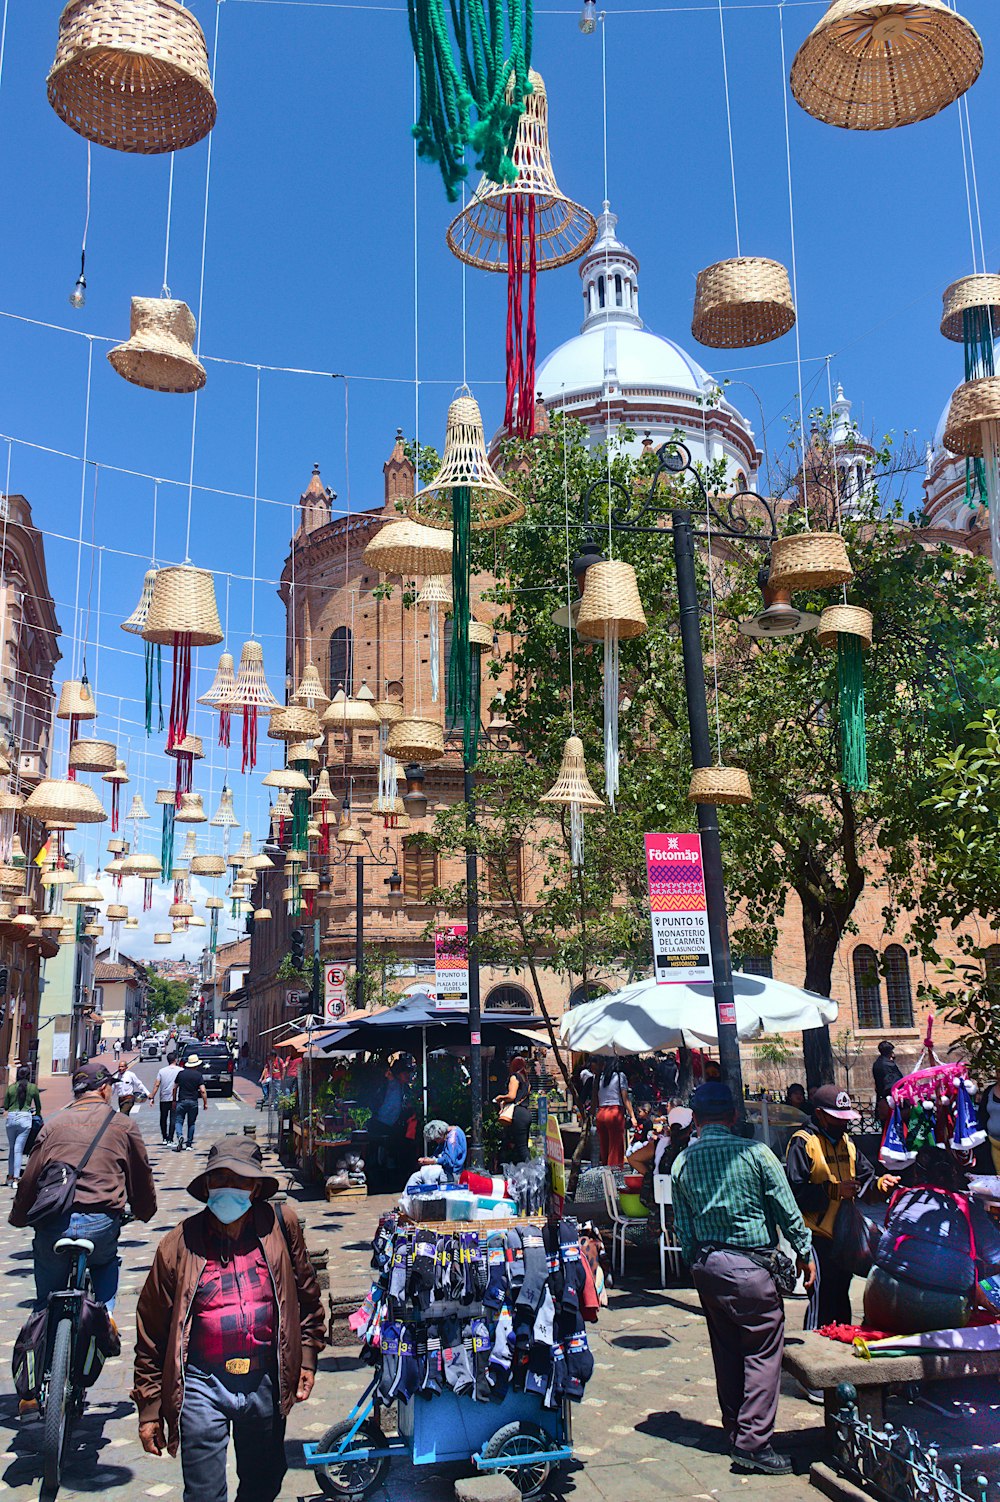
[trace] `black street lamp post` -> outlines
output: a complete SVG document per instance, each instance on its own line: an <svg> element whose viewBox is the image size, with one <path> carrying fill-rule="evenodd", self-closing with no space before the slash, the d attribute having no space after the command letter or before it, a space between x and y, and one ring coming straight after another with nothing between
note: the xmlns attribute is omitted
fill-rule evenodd
<svg viewBox="0 0 1000 1502"><path fill-rule="evenodd" d="M685 446L677 441L660 446L648 494L633 514L637 498L622 481L600 479L589 486L583 496L583 521L587 531L584 551L574 570L580 576L589 564L601 560L593 534L590 509L592 495L609 487L613 493L609 523L612 532L645 535L662 535L662 518L670 517L677 582L681 641L693 768L711 767L712 757L693 539L718 537L769 548L777 535L775 512L771 502L751 491L741 491L727 501L723 514L713 504ZM743 1083L736 1022L726 896L716 806L698 803L697 820L701 836L721 1071L738 1104L743 1100ZM695 528L690 505L658 505L657 492L661 476L691 475L711 520L711 533ZM786 603L766 610L756 620L764 624L749 635L793 635L814 618L803 616ZM745 509L746 502L757 502L764 509L770 527L766 533L753 531Z"/></svg>
<svg viewBox="0 0 1000 1502"><path fill-rule="evenodd" d="M343 856L330 858L327 864L347 867L354 860L356 877L355 884L355 954L356 1000L358 1005L364 1005L364 987L366 966L364 948L364 872L366 866L393 867L392 872L385 882L389 889L389 901L394 903L400 898L401 880L397 866L397 857L387 833L382 844L376 852L367 835L362 835L362 843L367 853L352 854L353 846L346 847ZM319 989L319 955L320 951L319 920L317 915L314 930L314 1006L322 1011Z"/></svg>

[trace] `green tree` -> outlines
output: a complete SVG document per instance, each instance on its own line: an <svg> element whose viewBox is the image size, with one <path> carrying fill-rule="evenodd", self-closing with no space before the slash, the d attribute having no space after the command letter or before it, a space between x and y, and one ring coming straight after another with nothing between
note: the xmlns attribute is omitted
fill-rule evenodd
<svg viewBox="0 0 1000 1502"><path fill-rule="evenodd" d="M346 989L349 1003L352 1008L376 1009L394 1004L399 998L388 990L388 984L399 962L399 955L383 943L365 943L364 948L365 964L363 986L359 987L357 973L353 968L347 979Z"/></svg>
<svg viewBox="0 0 1000 1502"><path fill-rule="evenodd" d="M150 1024L173 1021L177 1014L189 1005L190 997L189 986L178 980L168 980L147 966L146 973L148 989Z"/></svg>

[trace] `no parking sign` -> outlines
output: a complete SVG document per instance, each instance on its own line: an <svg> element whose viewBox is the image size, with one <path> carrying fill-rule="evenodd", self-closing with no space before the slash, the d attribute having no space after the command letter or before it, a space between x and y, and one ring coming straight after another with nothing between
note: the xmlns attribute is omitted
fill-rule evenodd
<svg viewBox="0 0 1000 1502"><path fill-rule="evenodd" d="M325 969L325 1020L336 1021L342 1018L346 1012L346 967L342 965L328 965Z"/></svg>

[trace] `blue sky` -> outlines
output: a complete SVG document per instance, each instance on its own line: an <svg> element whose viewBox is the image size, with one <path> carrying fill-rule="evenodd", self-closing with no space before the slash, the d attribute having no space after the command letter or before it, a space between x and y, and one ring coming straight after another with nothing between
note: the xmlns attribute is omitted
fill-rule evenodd
<svg viewBox="0 0 1000 1502"><path fill-rule="evenodd" d="M274 691L282 695L283 621L274 590L298 499L316 459L344 509L381 503L381 469L398 426L415 427L413 69L404 8L269 0L195 1L193 7L211 39L218 18L218 124L213 132L202 339L204 354L261 365L346 373L349 378L262 373L255 621ZM0 241L0 312L95 334L89 453L101 466L94 514L92 469L87 483L84 532L101 546L101 615L94 567L88 657L107 736L118 732L134 778L143 779L142 660L118 623L134 607L151 547L153 484L109 466L183 482L159 487L158 552L162 561L184 556L191 400L130 388L107 365L105 338L127 337L130 296L161 290L169 161L93 149L86 309L74 313L67 300L78 270L88 147L47 105L45 86L60 6L52 0L10 0L0 99L5 233ZM957 108L905 130L867 134L825 128L790 103L801 341L808 402L825 400L827 354L864 427L930 436L949 392L961 378L961 350L938 335L941 290L972 269ZM609 191L622 237L640 257L641 306L647 326L684 344L709 368L753 385L776 441L796 395L795 339L727 355L728 371L690 338L691 301L698 268L735 253L717 8L709 0L644 11L638 1L606 13ZM10 489L26 494L41 527L68 658L72 650L81 478L81 455L88 341L0 316L1 432L21 440L10 448ZM777 7L727 4L726 26L743 252L791 260ZM603 194L601 36L580 36L575 6L541 5L536 12L534 63L547 79L555 172L563 189L598 213ZM416 183L420 438L439 445L448 401L462 377L462 270L443 243L451 211L435 168L419 164ZM213 363L199 407L195 475L198 485L252 493L256 370ZM229 645L236 654L251 625L252 501L194 490L191 560L231 575ZM985 41L987 67L969 97L988 267L997 266L994 167L1000 16L990 0L961 0ZM504 278L467 274L467 373L491 430L502 413ZM173 294L197 307L207 153L205 142L176 156L169 281ZM539 278L539 357L576 331L581 315L578 277L572 266ZM788 61L824 6L788 0L783 12ZM259 821L267 800L256 781L245 795L236 767L237 811ZM217 756L198 778L207 803L216 801L224 770ZM144 764L149 795L168 767L151 741ZM760 430L756 395L735 384L730 394ZM205 688L216 654L204 651L198 690ZM92 559L84 548L84 597ZM0 485L8 446L0 441ZM211 741L207 714L196 727Z"/></svg>

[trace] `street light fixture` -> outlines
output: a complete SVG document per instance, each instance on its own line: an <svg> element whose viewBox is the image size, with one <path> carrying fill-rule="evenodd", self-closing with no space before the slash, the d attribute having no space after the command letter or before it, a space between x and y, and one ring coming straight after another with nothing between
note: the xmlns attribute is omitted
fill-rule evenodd
<svg viewBox="0 0 1000 1502"><path fill-rule="evenodd" d="M359 830L360 841L354 840L340 857L331 857L330 864L347 867L352 860L355 864L356 878L355 898L356 902L355 965L357 994L363 998L365 966L364 943L364 866L393 867L393 872L387 880L390 904L397 908L401 902L401 880L399 876L397 857L387 833L380 848L376 852L367 834ZM393 886L393 877L399 885ZM346 799L343 807L349 808ZM395 900L398 891L400 900Z"/></svg>
<svg viewBox="0 0 1000 1502"><path fill-rule="evenodd" d="M712 766L712 743L710 735L694 549L694 538L720 538L770 549L778 534L773 502L744 488L725 500L722 511L709 495L685 444L675 440L656 449L657 465L644 499L620 481L601 477L588 486L582 497L583 522L590 547L595 549L590 510L592 496L599 491L609 491L611 531L637 535L659 535L665 518L670 519L674 553L692 764L695 769ZM742 1102L743 1092L729 941L727 907L716 806L699 802L696 815L701 836L721 1071L738 1104ZM812 624L776 593L769 600L765 594L765 610L746 626L744 634L762 637L784 635L812 628ZM710 519L711 530L696 528L690 503L660 504L657 493L661 477L688 474L699 492L703 510ZM767 516L767 532L753 530L746 503L757 503Z"/></svg>

